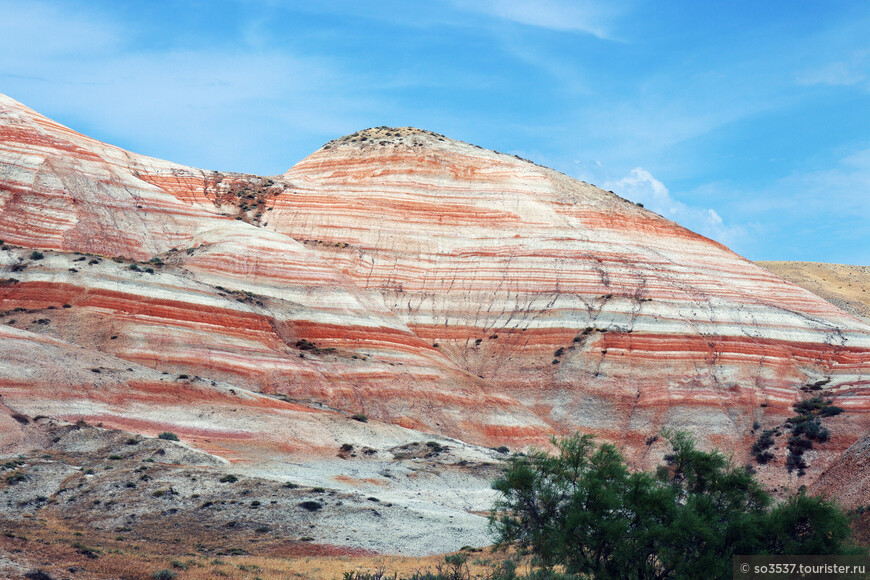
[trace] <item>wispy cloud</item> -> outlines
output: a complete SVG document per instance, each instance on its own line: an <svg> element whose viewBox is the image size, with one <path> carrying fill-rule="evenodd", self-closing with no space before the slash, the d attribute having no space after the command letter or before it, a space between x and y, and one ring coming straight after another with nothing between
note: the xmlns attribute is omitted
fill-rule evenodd
<svg viewBox="0 0 870 580"><path fill-rule="evenodd" d="M796 172L754 192L751 196L732 193L731 213L759 223L764 238L751 240L752 254L762 259L800 260L870 265L870 220L870 149L862 149L844 156L827 169ZM720 196L725 196L728 192L720 192Z"/></svg>
<svg viewBox="0 0 870 580"><path fill-rule="evenodd" d="M819 67L801 72L797 77L797 83L804 85L816 85L845 86L864 85L865 89L870 90L870 50L855 51L848 59L828 63Z"/></svg>
<svg viewBox="0 0 870 580"><path fill-rule="evenodd" d="M112 21L102 10L65 10L62 5L33 1L24 8L5 10L0 25L0 78L3 90L27 105L99 138L135 151L183 163L215 169L272 173L283 171L317 146L304 146L304 137L319 142L364 126L364 110L374 108L370 96L352 74L327 56L295 55L291 51L256 44L260 22L241 27L239 41L219 46L208 45L143 47L133 40L138 32L120 21ZM74 123L77 119L87 119L86 127ZM64 98L56 99L57 90ZM34 95L26 98L18 93Z"/></svg>
<svg viewBox="0 0 870 580"><path fill-rule="evenodd" d="M667 187L647 170L641 167L636 167L626 176L618 180L606 182L603 186L632 201L641 203L646 207L688 228L729 246L739 243L746 233L744 227L727 225L714 209L693 207L674 198Z"/></svg>
<svg viewBox="0 0 870 580"><path fill-rule="evenodd" d="M870 214L870 149L863 149L851 153L838 160L834 167L828 169L796 172L779 180L772 186L759 193L751 199L742 200L734 205L743 212L776 212L784 217L815 216L818 222L826 221L826 217L840 214L844 220L841 224L854 221L863 235L870 239L870 222L866 219Z"/></svg>
<svg viewBox="0 0 870 580"><path fill-rule="evenodd" d="M90 13L85 17L80 10L72 10L62 5L36 1L27 3L0 1L0 9L4 17L0 20L0 55L5 56L4 60L16 60L26 62L34 58L71 57L85 58L118 48L123 42L125 37L135 33L120 24L97 13Z"/></svg>
<svg viewBox="0 0 870 580"><path fill-rule="evenodd" d="M762 10L739 4L726 10L710 2L686 6L630 0L436 0L432 2L332 0L322 4L261 0L214 0L210 2L119 3L108 0L0 0L0 91L80 131L131 150L205 168L273 173L282 171L328 139L372 125L416 125L495 149L515 152L616 191L755 258L784 257L849 260L841 248L866 247L870 195L866 95L870 93L869 8L855 2L795 9L770 2Z"/></svg>
<svg viewBox="0 0 870 580"><path fill-rule="evenodd" d="M459 8L526 25L554 30L584 32L603 39L611 38L614 21L626 11L627 4L623 2L595 2L588 0L453 0L453 4Z"/></svg>

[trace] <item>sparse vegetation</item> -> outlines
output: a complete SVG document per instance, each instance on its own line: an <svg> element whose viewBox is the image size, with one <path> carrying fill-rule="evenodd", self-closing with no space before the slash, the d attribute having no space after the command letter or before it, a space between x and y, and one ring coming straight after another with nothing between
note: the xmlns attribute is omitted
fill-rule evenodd
<svg viewBox="0 0 870 580"><path fill-rule="evenodd" d="M177 435L171 432L163 432L158 435L158 439L173 441L179 441L179 439Z"/></svg>
<svg viewBox="0 0 870 580"><path fill-rule="evenodd" d="M448 450L448 447L444 446L437 442L433 441L427 441L425 445L429 448L432 455L436 455L440 453Z"/></svg>
<svg viewBox="0 0 870 580"><path fill-rule="evenodd" d="M44 254L38 251L33 251L30 255L30 259L35 260L40 260L44 259Z"/></svg>
<svg viewBox="0 0 870 580"><path fill-rule="evenodd" d="M751 452L758 464L765 464L774 458L773 454L768 451L774 444L774 437L775 429L768 430L764 430L751 448Z"/></svg>
<svg viewBox="0 0 870 580"><path fill-rule="evenodd" d="M808 465L803 456L806 451L813 448L813 441L824 444L830 437L830 431L821 425L822 418L835 416L843 413L843 409L833 405L831 401L818 396L815 396L795 403L793 407L797 414L795 417L789 418L786 422L790 429L791 435L788 440L788 454L786 460L786 467L789 473L796 471L799 477L804 475Z"/></svg>
<svg viewBox="0 0 870 580"><path fill-rule="evenodd" d="M79 552L82 555L90 559L96 559L99 557L98 550L94 548L87 546L80 542L73 542L71 546Z"/></svg>
<svg viewBox="0 0 870 580"><path fill-rule="evenodd" d="M822 425L822 419L838 415L845 411L841 408L833 405L831 401L817 395L793 404L796 415L786 420L785 424L779 427L762 431L750 450L753 457L758 464L767 464L775 458L769 450L775 443L775 437L782 435L784 430L788 430L790 435L786 443L787 452L785 466L789 473L797 472L798 477L803 476L808 466L804 458L805 452L812 449L814 443L826 443L830 437L830 431ZM760 428L760 424L755 422L752 428L753 432ZM820 381L813 384L813 388L828 381Z"/></svg>
<svg viewBox="0 0 870 580"><path fill-rule="evenodd" d="M365 415L361 413L356 413L352 415L351 414L350 418L357 421L362 422L368 422L368 417Z"/></svg>

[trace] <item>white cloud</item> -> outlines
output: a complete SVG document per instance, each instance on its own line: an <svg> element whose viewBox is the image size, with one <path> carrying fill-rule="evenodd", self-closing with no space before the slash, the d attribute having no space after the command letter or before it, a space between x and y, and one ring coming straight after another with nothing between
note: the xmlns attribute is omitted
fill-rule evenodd
<svg viewBox="0 0 870 580"><path fill-rule="evenodd" d="M463 9L480 13L526 25L556 30L571 31L582 31L603 39L610 38L614 20L624 11L624 2L595 2L587 0L453 0L454 5Z"/></svg>
<svg viewBox="0 0 870 580"><path fill-rule="evenodd" d="M619 180L605 182L604 187L632 201L642 203L645 207L681 224L685 227L729 246L737 243L746 235L743 227L726 225L721 217L714 209L694 207L688 205L674 198L667 187L647 170L641 167L636 167L626 176Z"/></svg>

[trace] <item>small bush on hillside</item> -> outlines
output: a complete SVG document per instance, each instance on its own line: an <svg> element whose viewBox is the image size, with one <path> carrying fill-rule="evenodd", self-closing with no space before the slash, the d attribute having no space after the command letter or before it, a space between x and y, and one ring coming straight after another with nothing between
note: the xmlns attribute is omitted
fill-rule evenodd
<svg viewBox="0 0 870 580"><path fill-rule="evenodd" d="M361 422L368 422L368 420L367 416L361 413L358 413L351 415L351 419Z"/></svg>
<svg viewBox="0 0 870 580"><path fill-rule="evenodd" d="M26 425L30 423L30 419L27 416L17 412L12 412L11 416L14 420L23 425Z"/></svg>
<svg viewBox="0 0 870 580"><path fill-rule="evenodd" d="M756 461L760 464L766 464L775 456L767 450L774 445L774 440L773 436L776 431L772 429L770 430L764 430L751 448L751 452Z"/></svg>
<svg viewBox="0 0 870 580"><path fill-rule="evenodd" d="M321 503L314 501L304 501L300 503L299 502L298 506L306 510L311 512L315 512L322 509L323 505Z"/></svg>
<svg viewBox="0 0 870 580"><path fill-rule="evenodd" d="M158 435L158 439L173 441L179 441L179 439L177 435L171 432L163 432Z"/></svg>

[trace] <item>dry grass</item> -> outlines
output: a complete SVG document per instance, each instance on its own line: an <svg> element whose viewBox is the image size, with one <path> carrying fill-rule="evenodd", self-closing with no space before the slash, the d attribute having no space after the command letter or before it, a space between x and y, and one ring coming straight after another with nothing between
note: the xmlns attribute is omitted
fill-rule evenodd
<svg viewBox="0 0 870 580"><path fill-rule="evenodd" d="M41 569L55 578L139 580L152 580L158 571L167 570L176 575L176 580L254 580L289 579L328 580L341 579L345 572L355 571L397 573L402 578L418 571L433 570L444 561L443 556L415 557L342 554L338 548L297 542L276 541L258 541L257 546L247 545L248 555L234 555L227 552L232 550L203 549L202 537L194 535L185 536L184 531L166 530L159 540L146 541L75 526L66 521L51 519L39 519L25 523L0 521L0 553L23 565L25 570ZM486 549L468 554L472 577L483 578L487 572L486 564L498 564L506 555ZM854 526L856 539L864 545L870 544L870 511L857 518ZM237 536L231 541L235 545L243 544Z"/></svg>
<svg viewBox="0 0 870 580"><path fill-rule="evenodd" d="M202 536L186 535L182 530L164 530L160 538L155 538L156 529L147 530L151 541L145 541L114 532L101 532L58 519L36 519L25 523L0 521L0 552L29 570L41 569L54 577L67 577L75 569L74 578L108 578L128 580L151 580L159 570L168 570L176 575L177 580L212 580L218 578L245 580L290 579L328 580L341 579L344 573L356 570L371 572L381 571L409 575L422 570L433 569L444 561L443 556L413 557L353 554L339 548L302 542L233 537L225 548L204 548ZM488 549L470 554L471 573L483 575L486 570L484 563L501 560L502 554L494 554ZM248 555L233 555L233 546L243 546Z"/></svg>

